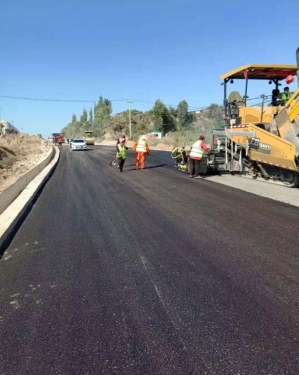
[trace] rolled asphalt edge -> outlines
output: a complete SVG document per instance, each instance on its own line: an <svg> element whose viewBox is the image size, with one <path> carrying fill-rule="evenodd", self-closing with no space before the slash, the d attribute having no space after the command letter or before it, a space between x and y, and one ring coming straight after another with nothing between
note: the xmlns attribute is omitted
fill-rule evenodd
<svg viewBox="0 0 299 375"><path fill-rule="evenodd" d="M20 194L7 208L0 216L0 259L3 254L5 250L8 245L21 224L28 210L41 191L48 179L51 175L55 168L59 160L60 156L60 150L55 145L55 154L51 161L47 165L27 186Z"/></svg>

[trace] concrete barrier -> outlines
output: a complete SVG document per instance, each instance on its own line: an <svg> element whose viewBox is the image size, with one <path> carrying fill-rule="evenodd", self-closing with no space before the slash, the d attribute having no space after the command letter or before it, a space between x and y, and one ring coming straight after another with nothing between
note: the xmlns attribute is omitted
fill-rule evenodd
<svg viewBox="0 0 299 375"><path fill-rule="evenodd" d="M23 176L7 189L0 195L1 208L6 206L0 215L0 248L12 232L24 213L35 197L43 183L50 174L58 162L60 154L58 147L54 147L51 151L41 163ZM3 199L7 200L5 204L2 201ZM10 201L10 204L6 203Z"/></svg>

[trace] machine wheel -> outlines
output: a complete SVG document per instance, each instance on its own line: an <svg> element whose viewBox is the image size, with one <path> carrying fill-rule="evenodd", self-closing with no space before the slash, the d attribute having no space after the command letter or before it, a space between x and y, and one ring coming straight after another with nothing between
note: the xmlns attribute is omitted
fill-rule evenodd
<svg viewBox="0 0 299 375"><path fill-rule="evenodd" d="M289 182L287 181L283 183L285 187L286 186L291 188L296 187L299 185L299 181L298 174L296 173L294 173L294 178L292 182Z"/></svg>

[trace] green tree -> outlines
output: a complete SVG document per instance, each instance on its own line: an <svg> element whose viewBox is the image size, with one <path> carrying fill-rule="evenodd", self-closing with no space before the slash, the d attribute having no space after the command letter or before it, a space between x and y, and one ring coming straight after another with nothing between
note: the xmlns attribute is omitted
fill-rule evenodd
<svg viewBox="0 0 299 375"><path fill-rule="evenodd" d="M93 121L93 111L94 110L90 109L89 114L89 121L92 125Z"/></svg>
<svg viewBox="0 0 299 375"><path fill-rule="evenodd" d="M178 104L177 109L178 128L179 130L181 129L189 123L188 102L187 104L186 100L183 100Z"/></svg>
<svg viewBox="0 0 299 375"><path fill-rule="evenodd" d="M168 111L171 116L177 116L177 109L172 106L169 106Z"/></svg>
<svg viewBox="0 0 299 375"><path fill-rule="evenodd" d="M61 132L65 134L65 138L72 139L76 137L79 137L83 135L83 131L84 131L82 123L79 121L75 122L73 122L69 123L66 127L63 128Z"/></svg>
<svg viewBox="0 0 299 375"><path fill-rule="evenodd" d="M98 103L95 105L94 110L94 129L96 136L101 136L105 133L105 129L109 128L112 109L111 101L100 96L99 99Z"/></svg>
<svg viewBox="0 0 299 375"><path fill-rule="evenodd" d="M72 123L76 123L77 122L77 118L75 114L73 114L72 117Z"/></svg>
<svg viewBox="0 0 299 375"><path fill-rule="evenodd" d="M88 118L87 111L84 107L83 113L84 114L82 114L80 119L81 123L87 123Z"/></svg>
<svg viewBox="0 0 299 375"><path fill-rule="evenodd" d="M218 105L219 104L212 103L207 109L207 117L212 120L215 127L221 126L224 122L224 112L223 107Z"/></svg>
<svg viewBox="0 0 299 375"><path fill-rule="evenodd" d="M169 123L170 119L169 113L167 108L164 104L159 98L157 101L156 99L154 106L151 111L151 115L154 123L154 130L157 131L165 131Z"/></svg>

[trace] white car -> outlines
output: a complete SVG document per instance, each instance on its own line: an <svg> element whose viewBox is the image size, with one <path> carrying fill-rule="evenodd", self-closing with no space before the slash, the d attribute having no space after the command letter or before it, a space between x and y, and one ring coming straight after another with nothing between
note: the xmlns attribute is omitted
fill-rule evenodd
<svg viewBox="0 0 299 375"><path fill-rule="evenodd" d="M86 142L82 139L73 139L71 143L71 147L72 151L75 150L85 150L87 149Z"/></svg>

